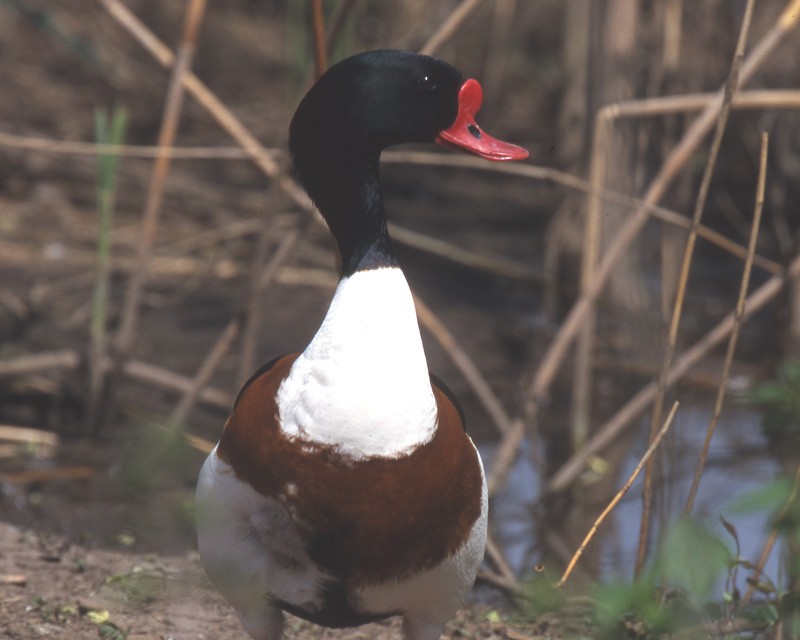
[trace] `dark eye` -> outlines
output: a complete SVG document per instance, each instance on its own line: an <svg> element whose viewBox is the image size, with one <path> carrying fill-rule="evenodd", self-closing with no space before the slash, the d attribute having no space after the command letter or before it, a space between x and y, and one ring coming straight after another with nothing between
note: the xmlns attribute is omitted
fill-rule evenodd
<svg viewBox="0 0 800 640"><path fill-rule="evenodd" d="M419 79L419 83L422 88L428 91L432 91L437 88L437 84L433 77L429 75L424 75Z"/></svg>

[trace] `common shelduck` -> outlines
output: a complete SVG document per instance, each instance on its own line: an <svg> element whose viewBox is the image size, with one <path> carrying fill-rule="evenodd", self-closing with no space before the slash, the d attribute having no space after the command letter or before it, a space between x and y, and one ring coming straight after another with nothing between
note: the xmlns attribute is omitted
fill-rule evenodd
<svg viewBox="0 0 800 640"><path fill-rule="evenodd" d="M304 96L291 123L289 145L297 174L330 228L340 251L341 277L323 323L304 351L275 359L255 373L240 392L219 441L200 471L196 497L197 531L200 556L211 581L236 610L246 631L257 640L279 640L285 611L327 627L353 626L400 614L408 640L435 640L468 595L484 553L487 527L487 491L481 460L465 429L461 413L449 390L429 374L411 292L390 245L379 181L379 155L386 146L408 142L437 142L493 160L524 159L528 151L487 135L474 121L482 100L481 86L441 60L405 52L385 50L355 55L331 67Z"/></svg>

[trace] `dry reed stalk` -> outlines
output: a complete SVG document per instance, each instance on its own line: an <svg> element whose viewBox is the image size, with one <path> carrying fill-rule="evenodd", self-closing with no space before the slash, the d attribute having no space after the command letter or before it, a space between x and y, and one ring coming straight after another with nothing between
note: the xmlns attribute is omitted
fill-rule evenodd
<svg viewBox="0 0 800 640"><path fill-rule="evenodd" d="M245 319L240 344L239 372L238 379L240 387L246 382L255 370L255 355L257 348L257 327L261 325L259 298L256 292L256 284L267 260L267 256L269 252L271 235L273 230L267 222L267 217L263 216L260 222L260 229L251 262L248 287L249 293L244 304Z"/></svg>
<svg viewBox="0 0 800 640"><path fill-rule="evenodd" d="M90 467L84 466L69 466L43 469L28 469L15 472L3 473L0 477L1 484L18 485L22 485L35 483L82 479L86 479L95 475L95 470Z"/></svg>
<svg viewBox="0 0 800 640"><path fill-rule="evenodd" d="M500 546L499 546L490 532L487 537L486 554L495 566L502 577L510 583L517 583L514 573L507 561Z"/></svg>
<svg viewBox="0 0 800 640"><path fill-rule="evenodd" d="M192 393L193 379L160 366L136 360L129 359L122 366L122 373L132 380L185 394ZM220 389L205 386L197 392L198 399L211 406L226 410L231 408L234 398L231 393Z"/></svg>
<svg viewBox="0 0 800 640"><path fill-rule="evenodd" d="M414 248L470 268L502 277L538 283L545 279L545 274L535 268L502 255L495 254L481 253L460 247L448 241L392 224L388 224L392 239Z"/></svg>
<svg viewBox="0 0 800 640"><path fill-rule="evenodd" d="M0 361L0 377L28 375L44 372L52 373L56 371L75 371L81 364L80 355L73 349L62 350L21 356ZM129 360L122 364L122 373L137 381L170 390L186 393L191 389L191 379L159 366L136 360ZM200 399L210 405L225 409L230 408L233 398L230 393L218 389L205 387L200 393ZM104 368L110 369L111 363L107 361Z"/></svg>
<svg viewBox="0 0 800 640"><path fill-rule="evenodd" d="M511 581L498 574L484 570L480 570L477 575L477 579L485 582L503 591L507 592L510 596L515 597L524 598L528 595L525 589L515 580ZM507 637L511 637L510 633Z"/></svg>
<svg viewBox="0 0 800 640"><path fill-rule="evenodd" d="M314 59L315 77L319 79L328 67L327 53L326 32L324 10L322 4L322 0L311 0L312 18L312 30L314 54Z"/></svg>
<svg viewBox="0 0 800 640"><path fill-rule="evenodd" d="M458 28L477 7L481 0L462 0L462 2L453 10L445 21L432 35L424 45L420 48L419 53L427 55L433 55L446 41L450 39Z"/></svg>
<svg viewBox="0 0 800 640"><path fill-rule="evenodd" d="M183 396L170 414L167 424L177 427L182 426L189 413L194 406L201 390L205 387L223 359L231 348L233 343L239 335L242 325L242 315L238 315L230 321L208 353L193 379L190 388L185 391Z"/></svg>
<svg viewBox="0 0 800 640"><path fill-rule="evenodd" d="M713 435L720 417L725 396L726 389L741 326L747 292L749 286L752 263L752 258L757 243L764 203L768 145L768 134L763 131L761 141L760 160L753 219L748 246L748 259L745 263L735 310L733 327L729 339L720 384L718 388L712 417L708 425L703 445L693 477L684 511L687 515L692 511Z"/></svg>
<svg viewBox="0 0 800 640"><path fill-rule="evenodd" d="M315 268L291 267L283 266L277 276L277 281L282 284L294 286L312 286L322 288L328 290L332 295L338 283L338 274L332 270Z"/></svg>
<svg viewBox="0 0 800 640"><path fill-rule="evenodd" d="M191 447L203 454L206 455L210 454L216 444L202 437L201 437L184 432L183 437L189 445Z"/></svg>
<svg viewBox="0 0 800 640"><path fill-rule="evenodd" d="M24 443L30 445L44 445L50 447L58 446L60 439L58 435L49 431L28 427L0 424L0 440L10 441Z"/></svg>
<svg viewBox="0 0 800 640"><path fill-rule="evenodd" d="M167 154L157 156L153 168L142 219L141 234L137 264L129 282L124 301L120 325L115 342L116 357L121 360L127 357L136 333L143 289L147 278L147 271L158 226L165 184L171 161ZM158 140L158 148L168 148L173 145L182 108L184 95L184 79L191 66L207 0L191 0L187 8L182 35L167 93Z"/></svg>
<svg viewBox="0 0 800 640"><path fill-rule="evenodd" d="M754 0L748 0L742 21L735 51L726 83L721 107L717 119L714 134L698 192L691 225L684 250L663 360L658 382L658 389L652 411L649 438L651 442L655 437L661 419L666 390L666 380L670 370L677 343L690 270L694 255L694 250L697 240L697 229L700 225L705 208L712 178L731 108L732 99L738 88L740 71L753 14ZM642 510L634 573L638 576L644 565L648 547L654 477L655 471L653 461L649 461L645 468L644 489L642 495Z"/></svg>
<svg viewBox="0 0 800 640"><path fill-rule="evenodd" d="M46 138L23 136L0 131L0 146L8 148L48 153L97 156L98 155L121 156L131 158L145 158L150 159L166 156L172 159L197 160L245 160L250 157L239 147L180 147L160 148L156 146L136 145L114 145L89 142L55 140ZM279 151L271 150L272 154L279 155Z"/></svg>
<svg viewBox="0 0 800 640"><path fill-rule="evenodd" d="M561 588L569 577L582 554L602 523L628 491L639 474L665 436L671 425L679 404L676 400L673 406L660 430L652 441L632 472L628 479L596 520L572 557L560 579L555 586Z"/></svg>
<svg viewBox="0 0 800 640"><path fill-rule="evenodd" d="M515 18L517 11L518 0L495 0L493 10L491 25L482 66L482 76L485 81L484 87L486 96L491 96L489 104L499 104L504 95L503 87L506 82L508 58L507 54L511 35L515 25Z"/></svg>
<svg viewBox="0 0 800 640"><path fill-rule="evenodd" d="M81 363L81 359L78 353L71 348L34 354L28 354L12 358L5 358L0 361L0 377L27 375L44 371L53 372L59 370L76 370Z"/></svg>
<svg viewBox="0 0 800 640"><path fill-rule="evenodd" d="M222 227L207 229L179 237L172 242L161 244L155 252L162 254L183 254L214 246L220 243L227 242L246 236L257 234L263 226L263 220L259 218L252 218L228 222ZM283 215L279 213L270 216L271 220L274 216L279 218ZM290 216L293 214L284 214Z"/></svg>
<svg viewBox="0 0 800 640"><path fill-rule="evenodd" d="M174 276L183 277L200 272L207 272L217 278L228 280L239 275L242 270L232 259L221 258L210 264L205 260L187 257L164 255L154 255L151 260L150 273L166 277ZM91 268L94 263L93 252L74 250L67 259L55 261L51 264L43 263L40 247L22 247L0 242L0 254L8 247L9 251L2 256L6 259L0 261L6 264L11 264L38 267L40 272L50 269L63 275L65 269L78 268ZM136 264L135 258L117 257L112 260L112 271L116 273L128 273L134 271ZM82 274L69 276L81 280ZM37 297L41 299L39 292L37 288Z"/></svg>
<svg viewBox="0 0 800 640"><path fill-rule="evenodd" d="M359 0L343 0L338 3L329 23L325 34L327 46L326 51L329 56L332 54L337 40L350 14L358 1Z"/></svg>
<svg viewBox="0 0 800 640"><path fill-rule="evenodd" d="M527 401L525 406L526 422L520 421L517 427L504 437L501 448L507 450L518 445L524 436L526 425L533 434L537 428L539 404L548 396L550 386L573 340L603 288L618 260L640 233L649 217L649 207L656 204L664 194L668 186L696 149L715 122L720 111L724 94L724 87L693 122L667 157L642 198L643 204L637 207L625 226L621 229L599 264L590 288L574 304L561 326L540 364L526 393ZM747 83L775 49L800 22L800 0L790 0L779 18L757 44L742 64L739 81L742 86ZM492 469L491 475L501 481L510 466L509 460L497 456L495 464L504 464L506 468Z"/></svg>
<svg viewBox="0 0 800 640"><path fill-rule="evenodd" d="M277 159L255 137L196 75L188 71L183 77L185 88L221 127L244 149L248 156L267 177L272 179L302 208L310 211L314 209L304 190L284 172ZM162 67L171 68L175 63L175 54L143 23L119 0L98 0L119 25L135 39Z"/></svg>
<svg viewBox="0 0 800 640"><path fill-rule="evenodd" d="M585 442L588 437L590 426L592 383L593 378L592 361L596 323L596 312L593 304L586 316L576 344L572 398L571 416L572 450L578 450ZM592 154L590 168L590 182L593 187L584 219L583 245L581 255L580 288L581 294L589 290L601 248L600 220L601 216L601 199L599 195L605 182L605 169L607 159L599 154ZM607 149L610 126L595 127L593 148Z"/></svg>
<svg viewBox="0 0 800 640"><path fill-rule="evenodd" d="M621 434L654 400L657 389L656 382L651 382L640 390L603 425L593 434L581 451L575 453L553 476L542 492L541 497L564 490L576 479L588 459L603 450ZM732 311L679 357L671 369L667 381L668 388L681 380L691 368L729 336L734 327L735 315ZM785 286L787 281L800 279L800 256L793 260L787 269L785 275L772 277L747 297L742 320L745 321L778 296Z"/></svg>
<svg viewBox="0 0 800 640"><path fill-rule="evenodd" d="M590 182L568 173L555 169L527 164L504 164L498 163L486 164L483 160L466 156L447 155L429 152L413 151L388 151L382 156L385 162L462 168L501 173L549 182L585 193L609 203L628 207L633 210L640 207L653 217L668 224L688 230L692 223L682 215L664 207L653 204L648 205L639 199L613 190L594 188ZM711 229L701 225L698 229L698 234L708 241L744 261L747 256L747 248ZM757 254L754 259L754 265L776 275L783 273L783 266L777 262ZM793 108L800 107L800 91L793 92L795 100L788 105ZM493 269L503 274L509 271L503 262L494 264ZM544 280L547 276L534 271L530 273L530 279ZM516 273L519 268L515 262L508 266ZM431 246L430 251L434 253L435 247ZM522 269L531 269L523 265Z"/></svg>
<svg viewBox="0 0 800 640"><path fill-rule="evenodd" d="M302 235L302 230L297 228L289 230L280 241L268 263L266 259L268 232L268 228L265 224L256 250L251 277L250 293L245 306L245 323L242 334L239 379L242 385L252 375L256 368L255 359L257 348L257 339L262 317L260 299L265 291L274 280L281 266L286 260Z"/></svg>
<svg viewBox="0 0 800 640"><path fill-rule="evenodd" d="M499 399L475 363L460 346L457 341L444 324L415 293L414 298L418 317L420 322L434 337L470 386L492 421L502 435L511 429L511 420Z"/></svg>

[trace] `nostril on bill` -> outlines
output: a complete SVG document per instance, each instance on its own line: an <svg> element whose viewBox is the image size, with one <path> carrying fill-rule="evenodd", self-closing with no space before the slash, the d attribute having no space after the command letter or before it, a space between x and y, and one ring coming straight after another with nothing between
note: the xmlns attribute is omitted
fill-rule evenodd
<svg viewBox="0 0 800 640"><path fill-rule="evenodd" d="M475 125L471 123L469 123L468 125L467 123L467 128L470 134L477 139L480 139L482 134L481 133L480 129Z"/></svg>

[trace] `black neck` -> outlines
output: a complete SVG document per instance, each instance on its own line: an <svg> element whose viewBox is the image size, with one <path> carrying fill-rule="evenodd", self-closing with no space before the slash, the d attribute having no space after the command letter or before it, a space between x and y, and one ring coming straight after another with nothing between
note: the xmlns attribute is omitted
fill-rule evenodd
<svg viewBox="0 0 800 640"><path fill-rule="evenodd" d="M326 221L337 243L340 255L342 276L348 276L358 271L398 265L393 253L388 233L379 179L378 154L345 158L340 156L331 158L330 162L316 163L313 171L307 172L304 181L310 194Z"/></svg>

